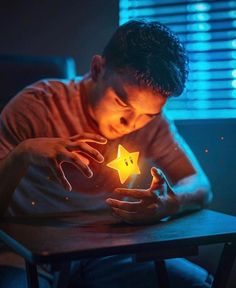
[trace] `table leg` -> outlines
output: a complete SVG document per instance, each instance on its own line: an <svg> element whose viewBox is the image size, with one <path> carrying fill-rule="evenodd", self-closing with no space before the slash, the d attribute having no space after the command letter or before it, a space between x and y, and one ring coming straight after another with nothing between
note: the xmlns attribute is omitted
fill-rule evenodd
<svg viewBox="0 0 236 288"><path fill-rule="evenodd" d="M236 243L225 243L221 256L218 267L217 268L212 286L212 288L224 288L227 286L227 282L230 275L231 270L233 266L236 255Z"/></svg>
<svg viewBox="0 0 236 288"><path fill-rule="evenodd" d="M54 274L53 288L65 288L69 286L70 277L71 263L72 262L68 262L64 263L59 264L61 265L53 266Z"/></svg>
<svg viewBox="0 0 236 288"><path fill-rule="evenodd" d="M39 288L38 278L37 267L35 264L32 264L25 260L25 264L27 277L28 288Z"/></svg>
<svg viewBox="0 0 236 288"><path fill-rule="evenodd" d="M169 282L167 270L165 263L165 260L155 260L155 265L156 273L158 278L159 286L157 287L164 288L169 288Z"/></svg>

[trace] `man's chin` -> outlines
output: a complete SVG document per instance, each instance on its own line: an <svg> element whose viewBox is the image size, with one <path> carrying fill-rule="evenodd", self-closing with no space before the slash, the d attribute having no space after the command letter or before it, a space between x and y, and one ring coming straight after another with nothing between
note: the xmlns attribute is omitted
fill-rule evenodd
<svg viewBox="0 0 236 288"><path fill-rule="evenodd" d="M112 131L109 129L105 131L101 131L101 134L106 138L109 140L113 140L121 137L125 135L117 132Z"/></svg>
<svg viewBox="0 0 236 288"><path fill-rule="evenodd" d="M114 140L119 138L123 136L123 135L120 136L116 135L118 136L112 135L109 133L104 134L106 133L102 134L106 139L110 140Z"/></svg>

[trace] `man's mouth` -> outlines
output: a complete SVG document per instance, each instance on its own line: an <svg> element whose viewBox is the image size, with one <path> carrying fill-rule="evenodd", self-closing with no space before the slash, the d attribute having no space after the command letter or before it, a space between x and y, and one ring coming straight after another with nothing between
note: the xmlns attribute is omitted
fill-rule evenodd
<svg viewBox="0 0 236 288"><path fill-rule="evenodd" d="M125 135L128 134L128 133L124 131L120 131L120 132L113 127L114 126L109 125L109 128L112 133L115 134L120 137Z"/></svg>

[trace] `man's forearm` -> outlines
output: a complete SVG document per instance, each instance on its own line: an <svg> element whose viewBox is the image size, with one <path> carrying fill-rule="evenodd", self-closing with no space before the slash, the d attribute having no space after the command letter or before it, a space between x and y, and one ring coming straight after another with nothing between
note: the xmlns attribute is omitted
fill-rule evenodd
<svg viewBox="0 0 236 288"><path fill-rule="evenodd" d="M179 204L179 213L186 211L191 210L201 209L205 207L211 202L212 198L212 194L209 182L205 180L203 181L202 181L195 176L191 176L185 179L187 180L172 187L174 194L176 197L177 201Z"/></svg>
<svg viewBox="0 0 236 288"><path fill-rule="evenodd" d="M2 217L5 213L11 200L13 194L17 186L21 179L25 174L27 169L27 165L20 154L13 150L12 152L8 154L8 156L0 161L0 184L1 182L0 189L0 217Z"/></svg>

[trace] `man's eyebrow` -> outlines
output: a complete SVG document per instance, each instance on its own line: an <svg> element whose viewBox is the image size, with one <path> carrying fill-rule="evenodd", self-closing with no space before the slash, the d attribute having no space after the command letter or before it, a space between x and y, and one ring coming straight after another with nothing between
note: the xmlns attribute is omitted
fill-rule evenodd
<svg viewBox="0 0 236 288"><path fill-rule="evenodd" d="M146 115L150 117L154 117L160 114L162 112L159 112L155 113L148 113L144 115ZM122 102L123 102L127 105L128 105L134 109L134 108L127 100L123 100L122 98Z"/></svg>

